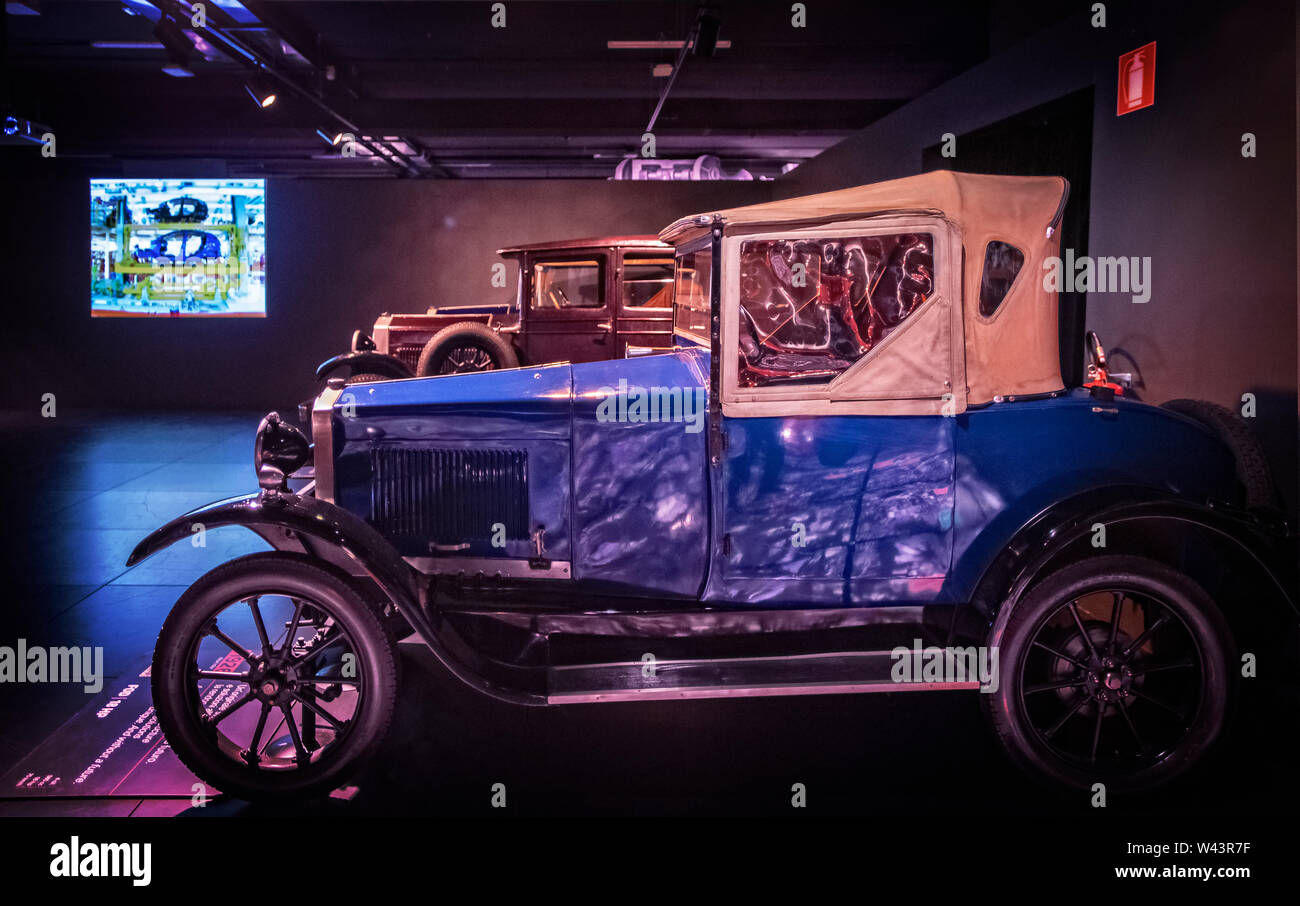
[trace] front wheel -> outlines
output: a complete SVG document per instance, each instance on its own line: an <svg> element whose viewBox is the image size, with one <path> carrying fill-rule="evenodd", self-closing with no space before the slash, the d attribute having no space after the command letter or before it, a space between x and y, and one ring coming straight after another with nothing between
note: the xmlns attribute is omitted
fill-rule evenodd
<svg viewBox="0 0 1300 906"><path fill-rule="evenodd" d="M1033 587L1012 614L999 647L1000 681L998 690L984 699L997 734L1013 760L1036 775L1083 789L1100 782L1120 791L1153 787L1173 779L1202 760L1222 732L1233 687L1233 640L1224 618L1206 592L1192 580L1157 562L1133 556L1105 555L1065 567Z"/></svg>
<svg viewBox="0 0 1300 906"><path fill-rule="evenodd" d="M380 745L391 721L396 699L397 673L395 643L376 610L346 575L301 555L271 552L241 557L206 573L179 598L160 632L153 660L152 690L159 723L169 744L189 769L222 792L250 800L306 796L334 789Z"/></svg>

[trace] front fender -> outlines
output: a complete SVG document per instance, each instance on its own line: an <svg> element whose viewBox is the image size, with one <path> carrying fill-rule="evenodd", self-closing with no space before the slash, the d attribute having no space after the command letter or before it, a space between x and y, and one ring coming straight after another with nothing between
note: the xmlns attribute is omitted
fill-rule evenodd
<svg viewBox="0 0 1300 906"><path fill-rule="evenodd" d="M371 350L363 350L350 352L332 357L319 365L316 371L316 378L324 379L346 368L349 376L360 374L377 374L388 379L399 379L410 378L415 376L409 367L397 357Z"/></svg>
<svg viewBox="0 0 1300 906"><path fill-rule="evenodd" d="M145 537L128 556L127 567L133 566L183 538L190 537L196 524L206 529L235 524L250 529L278 550L305 552L371 578L446 668L461 681L485 694L510 703L531 706L545 705L545 697L501 688L478 675L449 652L420 603L416 572L375 528L347 510L317 498L282 492L273 494L255 493L212 503L170 521Z"/></svg>
<svg viewBox="0 0 1300 906"><path fill-rule="evenodd" d="M329 560L326 550L340 550L366 574L376 581L401 612L419 609L413 571L388 541L366 522L348 511L316 498L287 493L268 494L255 493L219 501L191 511L154 530L138 544L126 561L130 568L181 539L191 537L195 524L207 529L228 525L239 525L252 530L278 550L305 551Z"/></svg>

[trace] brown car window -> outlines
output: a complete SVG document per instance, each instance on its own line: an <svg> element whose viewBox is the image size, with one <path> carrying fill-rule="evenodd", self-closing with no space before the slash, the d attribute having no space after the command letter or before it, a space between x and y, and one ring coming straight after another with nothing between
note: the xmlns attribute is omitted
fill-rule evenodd
<svg viewBox="0 0 1300 906"><path fill-rule="evenodd" d="M932 295L935 285L933 236L927 232L856 237L754 240L741 243L740 260L739 387L827 383L871 351Z"/></svg>
<svg viewBox="0 0 1300 906"><path fill-rule="evenodd" d="M674 305L675 309L674 327L692 335L707 344L710 336L710 282L712 255L710 247L681 254L676 258Z"/></svg>
<svg viewBox="0 0 1300 906"><path fill-rule="evenodd" d="M601 308L604 304L603 262L595 259L576 259L533 263L533 284L534 290L531 304L532 310L547 310L581 308Z"/></svg>
<svg viewBox="0 0 1300 906"><path fill-rule="evenodd" d="M1024 255L1021 250L1005 242L996 240L988 242L980 285L979 302L979 313L986 317L990 316L997 310L1013 284L1024 262Z"/></svg>
<svg viewBox="0 0 1300 906"><path fill-rule="evenodd" d="M673 294L673 259L624 259L622 279L623 308L654 308L665 309L671 307Z"/></svg>

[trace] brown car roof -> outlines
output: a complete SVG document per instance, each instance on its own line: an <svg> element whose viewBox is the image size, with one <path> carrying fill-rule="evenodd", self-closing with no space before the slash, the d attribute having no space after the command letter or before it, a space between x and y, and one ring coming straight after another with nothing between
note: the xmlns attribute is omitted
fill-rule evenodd
<svg viewBox="0 0 1300 906"><path fill-rule="evenodd" d="M630 236L614 236L587 238L578 238L519 245L498 249L497 254L502 255L533 251L563 250L598 247L619 248L642 248L668 251L673 247L651 235L634 235Z"/></svg>

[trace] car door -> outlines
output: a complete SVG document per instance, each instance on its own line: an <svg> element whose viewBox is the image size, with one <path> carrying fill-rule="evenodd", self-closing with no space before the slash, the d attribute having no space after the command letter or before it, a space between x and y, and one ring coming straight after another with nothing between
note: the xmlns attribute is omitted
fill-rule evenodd
<svg viewBox="0 0 1300 906"><path fill-rule="evenodd" d="M901 224L814 237L772 236L724 241L724 294L722 455L719 494L722 537L708 596L735 602L845 606L932 600L939 593L950 566L953 536L955 419L926 404L914 414L890 414L884 388L904 366L881 355L910 342L909 361L917 361L916 350L934 350L933 375L917 368L918 392L939 402L951 380L953 315L953 275L941 286L935 271L953 258L936 256L937 227L932 233Z"/></svg>
<svg viewBox="0 0 1300 906"><path fill-rule="evenodd" d="M587 362L616 357L618 348L613 316L612 291L613 276L607 249L581 249L530 256L528 262L528 307L522 339L526 362L537 364L562 361Z"/></svg>
<svg viewBox="0 0 1300 906"><path fill-rule="evenodd" d="M674 260L671 252L650 250L620 249L617 275L618 307L615 323L617 357L625 357L629 347L668 348L673 346L672 323L673 307Z"/></svg>

